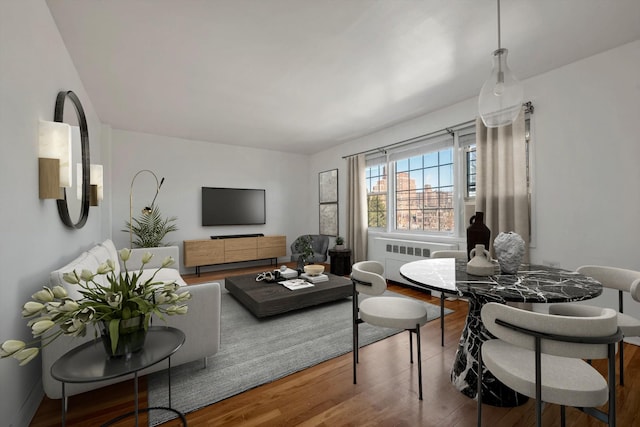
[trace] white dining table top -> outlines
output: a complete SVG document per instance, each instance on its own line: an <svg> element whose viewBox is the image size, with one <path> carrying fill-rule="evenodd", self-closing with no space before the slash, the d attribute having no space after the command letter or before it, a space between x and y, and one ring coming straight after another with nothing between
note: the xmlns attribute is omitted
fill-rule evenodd
<svg viewBox="0 0 640 427"><path fill-rule="evenodd" d="M406 279L416 284L422 285L435 290L447 293L457 294L455 258L432 258L407 263L400 267L400 274Z"/></svg>
<svg viewBox="0 0 640 427"><path fill-rule="evenodd" d="M596 280L573 271L539 265L522 264L516 274L507 274L501 273L497 262L494 274L487 276L479 276L468 274L466 270L466 260L457 260L453 258L431 258L403 264L400 269L401 276L412 283L425 288L451 294L484 298L490 300L496 300L518 302L535 302L542 303L580 301L596 297L602 293L602 285Z"/></svg>

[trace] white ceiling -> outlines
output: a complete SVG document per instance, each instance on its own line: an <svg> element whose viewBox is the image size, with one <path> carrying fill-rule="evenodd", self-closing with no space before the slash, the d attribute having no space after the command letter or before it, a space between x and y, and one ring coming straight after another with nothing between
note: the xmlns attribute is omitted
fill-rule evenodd
<svg viewBox="0 0 640 427"><path fill-rule="evenodd" d="M205 141L311 154L348 140L477 95L491 70L492 53L497 47L497 14L494 0L46 0L100 120L120 129ZM503 0L501 4L502 46L509 49L509 64L517 77L524 79L640 38L640 0Z"/></svg>

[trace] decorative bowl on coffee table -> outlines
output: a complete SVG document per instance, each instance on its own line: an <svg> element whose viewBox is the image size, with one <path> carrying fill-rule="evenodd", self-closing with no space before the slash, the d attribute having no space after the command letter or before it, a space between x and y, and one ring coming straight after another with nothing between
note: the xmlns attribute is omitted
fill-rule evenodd
<svg viewBox="0 0 640 427"><path fill-rule="evenodd" d="M306 274L310 276L316 276L322 274L324 271L324 266L322 265L313 264L309 265L306 265L303 267Z"/></svg>

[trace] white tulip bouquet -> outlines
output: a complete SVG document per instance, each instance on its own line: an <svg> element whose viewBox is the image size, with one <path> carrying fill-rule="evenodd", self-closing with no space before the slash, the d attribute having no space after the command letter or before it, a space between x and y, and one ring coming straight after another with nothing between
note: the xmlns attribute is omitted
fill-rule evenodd
<svg viewBox="0 0 640 427"><path fill-rule="evenodd" d="M154 313L164 320L163 315L187 314L188 307L183 303L192 297L188 291L178 293L179 285L174 282L154 281L158 271L173 264L174 260L171 256L164 259L160 268L147 280L141 280L143 268L151 259L153 255L148 252L143 255L140 271L130 273L125 266L131 254L131 250L126 248L119 251L119 256L124 265L124 270L119 275L114 274L115 260L109 260L98 267L95 273L85 269L79 274L75 271L64 273L63 278L67 283L79 286L82 298L75 300L69 297L65 288L61 286L45 287L32 295L32 300L24 304L22 312L23 317L30 319L27 325L31 328L34 341L28 344L22 341L12 339L4 341L0 347L0 358L13 357L19 361L20 366L27 364L37 356L41 348L62 335L75 336L85 336L88 325L93 325L97 338L97 329L95 325L103 322L109 333L114 353L117 345L121 322L136 317L142 317L145 331L149 326L151 317ZM96 282L95 278L101 275L106 275L108 286Z"/></svg>

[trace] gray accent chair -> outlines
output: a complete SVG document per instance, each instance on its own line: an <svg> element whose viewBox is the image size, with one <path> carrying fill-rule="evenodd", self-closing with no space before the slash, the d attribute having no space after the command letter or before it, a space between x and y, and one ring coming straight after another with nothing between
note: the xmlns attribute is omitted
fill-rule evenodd
<svg viewBox="0 0 640 427"><path fill-rule="evenodd" d="M623 313L623 299L624 293L630 293L633 300L640 302L640 272L636 271L613 267L590 265L578 267L577 272L586 276L591 277L601 283L603 287L614 290L618 292L618 307L617 322L625 337L635 337L640 336L640 320L636 318ZM584 316L588 314L592 307L582 304L577 304L566 303L562 304L554 304L549 307L549 314L576 316ZM619 350L619 357L620 385L624 385L624 343L621 343Z"/></svg>
<svg viewBox="0 0 640 427"><path fill-rule="evenodd" d="M381 263L374 261L364 261L353 264L351 276L353 284L353 296L352 300L353 314L352 318L353 334L353 383L356 384L356 366L359 360L359 340L358 327L361 322L380 327L409 330L410 363L413 363L413 334L416 333L418 368L419 400L423 400L422 385L422 372L420 327L427 323L427 309L425 304L420 301L406 297L381 296L387 288L387 282L383 276L384 268ZM370 296L359 301L359 292Z"/></svg>
<svg viewBox="0 0 640 427"><path fill-rule="evenodd" d="M297 261L302 254L303 253L298 252L298 248L300 240L306 236L310 236L312 240L311 243L314 253L312 260L307 260L307 262L320 263L326 263L329 244L329 237L324 235L304 235L298 237L291 245L291 261Z"/></svg>
<svg viewBox="0 0 640 427"><path fill-rule="evenodd" d="M616 423L616 407L615 352L617 343L622 339L622 333L617 324L616 313L613 309L594 307L582 313L590 316L560 316L534 312L494 302L483 305L481 319L489 334L496 338L484 341L478 354L477 426L482 426L482 381L483 365L500 381L517 392L536 399L536 424L540 427L542 423L542 402L561 405L561 426L565 426L566 415L565 406L572 406L613 427ZM608 359L607 379L586 361L593 359ZM608 413L596 409L608 402Z"/></svg>

